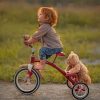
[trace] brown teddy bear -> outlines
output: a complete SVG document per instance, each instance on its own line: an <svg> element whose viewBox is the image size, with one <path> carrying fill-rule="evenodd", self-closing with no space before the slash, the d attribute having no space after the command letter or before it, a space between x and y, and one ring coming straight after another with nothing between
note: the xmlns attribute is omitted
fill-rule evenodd
<svg viewBox="0 0 100 100"><path fill-rule="evenodd" d="M91 84L91 79L89 75L87 67L80 61L78 56L79 55L75 54L72 50L68 57L65 61L66 64L67 62L68 66L65 71L67 73L73 74L76 73L78 74L79 81L83 82L87 84Z"/></svg>

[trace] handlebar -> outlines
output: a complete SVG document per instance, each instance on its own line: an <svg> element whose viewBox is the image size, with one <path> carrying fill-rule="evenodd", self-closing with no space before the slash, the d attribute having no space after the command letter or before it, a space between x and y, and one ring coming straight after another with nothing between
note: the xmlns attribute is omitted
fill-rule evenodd
<svg viewBox="0 0 100 100"><path fill-rule="evenodd" d="M33 55L35 50L32 45L33 44L26 44L25 41L26 41L31 37L28 35L26 35L22 38L24 38L24 44L32 49L32 50Z"/></svg>
<svg viewBox="0 0 100 100"><path fill-rule="evenodd" d="M23 36L24 40L24 43L25 45L30 47L30 48L34 47L30 44L25 44L25 41L29 39L31 37L29 35L25 35Z"/></svg>
<svg viewBox="0 0 100 100"><path fill-rule="evenodd" d="M25 43L24 41L24 45L29 47L32 48L34 47L30 44L25 44Z"/></svg>
<svg viewBox="0 0 100 100"><path fill-rule="evenodd" d="M32 49L32 54L34 54L35 49L34 48L31 44L30 45L26 45Z"/></svg>
<svg viewBox="0 0 100 100"><path fill-rule="evenodd" d="M33 48L33 46L31 44L27 45L31 48Z"/></svg>

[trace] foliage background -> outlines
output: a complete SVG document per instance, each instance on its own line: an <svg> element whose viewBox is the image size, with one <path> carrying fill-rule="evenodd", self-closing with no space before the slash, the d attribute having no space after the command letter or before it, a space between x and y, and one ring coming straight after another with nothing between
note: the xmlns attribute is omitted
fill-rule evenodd
<svg viewBox="0 0 100 100"><path fill-rule="evenodd" d="M19 65L24 63L28 63L31 50L23 45L23 35L27 34L32 35L36 31L38 27L37 18L37 11L39 7L44 6L50 6L54 7L57 11L59 15L58 25L55 27L57 31L57 32L61 37L61 39L64 45L64 50L63 50L66 54L66 58L70 52L72 50L78 54L80 58L87 66L90 72L90 76L91 76L93 82L100 82L100 30L100 0L0 0L0 80L10 81L13 80L13 76L15 72L19 67ZM54 69L48 66L46 66L44 71L43 69L42 74L45 79L46 80L42 80L43 83L52 82L58 83L62 83L66 80L65 79L61 74ZM65 69L67 65L66 66L64 62L65 58L58 57L56 61L57 64L63 69ZM38 50L40 49L40 45L38 42L37 44L33 46L36 48L36 55L38 55ZM55 57L53 56L48 60L52 61Z"/></svg>

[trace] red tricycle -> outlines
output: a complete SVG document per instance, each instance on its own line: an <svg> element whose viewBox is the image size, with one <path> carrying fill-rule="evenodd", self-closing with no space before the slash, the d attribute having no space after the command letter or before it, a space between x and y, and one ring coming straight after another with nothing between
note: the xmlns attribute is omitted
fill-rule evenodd
<svg viewBox="0 0 100 100"><path fill-rule="evenodd" d="M41 61L35 57L34 54L34 49L30 44L31 50L32 48L32 53L31 55L29 64L25 64L21 65L18 71L17 70L14 76L14 81L15 85L19 91L25 94L29 94L33 93L38 89L40 85L40 81L41 77L39 70L36 70L34 67L34 63L39 62ZM78 75L76 74L65 74L67 73L55 64L55 61L58 56L65 56L64 53L60 52L56 54L55 53L55 57L53 61L53 62L46 61L46 64L54 68L60 72L65 78L68 81L66 81L68 86L71 90L72 91L72 95L77 99L83 99L87 97L89 93L89 88L85 83L79 82L78 77ZM29 80L30 82L30 84L26 84ZM28 73L29 77L26 77Z"/></svg>

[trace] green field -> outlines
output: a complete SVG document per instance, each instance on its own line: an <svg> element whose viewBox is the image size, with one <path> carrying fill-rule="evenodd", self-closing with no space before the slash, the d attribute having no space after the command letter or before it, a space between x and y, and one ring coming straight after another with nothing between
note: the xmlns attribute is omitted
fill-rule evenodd
<svg viewBox="0 0 100 100"><path fill-rule="evenodd" d="M11 81L15 72L19 67L19 65L24 63L28 63L29 58L31 51L30 49L24 46L23 41L23 35L28 34L33 35L36 30L38 27L37 18L36 13L39 6L34 6L26 4L21 5L19 4L15 4L3 3L1 4L0 5L0 80ZM76 52L80 57L80 59L87 59L91 61L100 60L100 6L90 7L69 7L71 6L64 8L60 8L56 7L55 9L59 12L59 18L58 25L54 28L56 28L57 32L61 37L61 39L64 45L64 50L63 50L66 54L66 58L70 52L72 50ZM52 68L48 67L46 67L44 71L42 71L43 77L44 75L45 80L42 81L45 83L50 82L63 83L65 79L64 78L61 74ZM100 62L99 64L91 65L86 64L90 72L91 77L94 83L95 82L100 82ZM65 58L58 58L56 63L64 69L67 67L64 63ZM38 53L38 51L40 47L39 43L33 46L36 48L36 56ZM53 60L54 57L52 57L48 60ZM98 50L98 52L95 51Z"/></svg>

